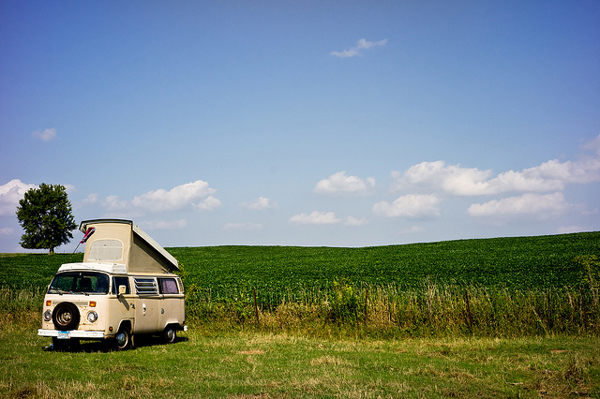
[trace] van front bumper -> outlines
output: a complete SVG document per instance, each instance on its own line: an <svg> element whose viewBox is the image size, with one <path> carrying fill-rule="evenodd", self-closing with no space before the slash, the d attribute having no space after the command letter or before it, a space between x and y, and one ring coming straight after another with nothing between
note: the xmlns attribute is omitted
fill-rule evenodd
<svg viewBox="0 0 600 399"><path fill-rule="evenodd" d="M103 339L107 337L103 331L80 331L78 330L66 331L50 330L42 329L38 329L38 335L48 337L55 337L61 339L79 338L84 339Z"/></svg>

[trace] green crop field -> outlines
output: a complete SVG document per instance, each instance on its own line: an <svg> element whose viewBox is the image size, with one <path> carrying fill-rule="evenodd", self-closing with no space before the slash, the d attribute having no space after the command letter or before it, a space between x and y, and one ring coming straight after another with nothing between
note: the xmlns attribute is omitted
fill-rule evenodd
<svg viewBox="0 0 600 399"><path fill-rule="evenodd" d="M245 291L254 287L264 295L273 296L302 295L303 291L324 290L330 289L334 281L357 285L386 286L391 284L403 288L420 287L425 280L446 284L472 284L489 287L505 287L511 289L538 289L575 286L581 283L581 266L576 260L578 256L593 255L600 256L600 232L549 236L466 240L433 243L357 248L229 246L219 247L168 248L170 252L182 263L188 283L200 289L212 291L214 297L231 296L234 291Z"/></svg>
<svg viewBox="0 0 600 399"><path fill-rule="evenodd" d="M432 243L356 248L253 246L186 247L167 248L180 262L180 273L186 287L186 308L189 322L222 323L224 328L254 324L269 329L302 329L323 332L330 325L359 327L384 336L432 334L526 335L530 334L600 332L600 306L598 302L598 284L600 277L600 232L545 236L464 240ZM0 254L0 287L3 291L2 307L14 308L16 302L36 310L44 289L61 263L82 261L82 254Z"/></svg>
<svg viewBox="0 0 600 399"><path fill-rule="evenodd" d="M330 289L333 281L376 286L393 284L403 288L419 287L425 279L435 283L454 284L472 284L489 287L500 286L512 289L524 289L572 287L581 283L581 266L576 259L580 256L600 256L600 232L561 235L466 240L431 243L358 248L256 246L183 247L166 249L180 261L187 285L202 290L210 290L216 298L226 297L236 292L254 289L274 295L295 295L307 290ZM45 286L62 263L82 261L82 254L5 254L0 256L0 286L18 289Z"/></svg>

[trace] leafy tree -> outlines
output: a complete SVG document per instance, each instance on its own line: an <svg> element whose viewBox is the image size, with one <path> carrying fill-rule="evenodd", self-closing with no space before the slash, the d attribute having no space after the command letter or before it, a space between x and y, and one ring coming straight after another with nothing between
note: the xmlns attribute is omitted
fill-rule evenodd
<svg viewBox="0 0 600 399"><path fill-rule="evenodd" d="M71 231L77 227L72 212L72 208L64 186L60 185L50 185L43 183L37 188L33 188L27 191L19 202L16 213L20 224L24 230L20 243L23 248L32 249L49 249L49 253L54 253L54 248L67 243L73 238Z"/></svg>

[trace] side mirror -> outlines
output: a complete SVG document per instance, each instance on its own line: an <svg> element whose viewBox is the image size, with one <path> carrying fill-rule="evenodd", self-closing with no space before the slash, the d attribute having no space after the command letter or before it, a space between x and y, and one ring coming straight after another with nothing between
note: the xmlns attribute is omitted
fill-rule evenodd
<svg viewBox="0 0 600 399"><path fill-rule="evenodd" d="M119 285L118 288L118 296L124 296L122 295L126 294L127 288L125 285Z"/></svg>

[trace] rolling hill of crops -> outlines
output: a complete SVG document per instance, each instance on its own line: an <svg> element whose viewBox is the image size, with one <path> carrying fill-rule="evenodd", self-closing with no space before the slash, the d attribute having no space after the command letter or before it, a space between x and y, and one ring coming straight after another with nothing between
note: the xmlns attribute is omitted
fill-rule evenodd
<svg viewBox="0 0 600 399"><path fill-rule="evenodd" d="M600 232L546 236L465 240L417 244L356 248L253 246L184 247L166 249L180 261L180 273L186 288L186 316L190 322L226 329L251 323L267 330L301 330L308 333L326 334L327 328L348 328L354 334L358 325L367 333L379 336L450 335L493 335L498 336L560 333L579 334L600 334L600 311L598 289L600 278ZM6 313L20 315L23 309L39 311L44 290L61 263L80 262L83 254L0 254L0 308Z"/></svg>
<svg viewBox="0 0 600 399"><path fill-rule="evenodd" d="M600 255L600 232L545 236L466 240L431 243L357 248L231 246L216 247L170 248L169 250L182 264L187 283L203 289L210 289L214 296L231 296L236 290L246 292L253 287L262 293L275 296L279 293L288 293L292 298L301 291L327 290L336 281L354 285L365 284L372 286L393 285L403 288L413 288L422 285L425 280L435 283L452 284L471 284L490 287L499 286L517 290L539 289L579 285L581 281L581 266L574 260L580 255Z"/></svg>
<svg viewBox="0 0 600 399"><path fill-rule="evenodd" d="M500 286L515 290L575 286L581 283L581 265L574 259L583 255L600 256L600 232L544 236L464 240L429 243L357 248L253 246L181 247L166 249L180 261L185 284L197 290L208 292L216 299L255 289L266 295L293 297L302 292L329 289L334 281L355 285L366 284L371 286L390 285L409 288L420 285L425 281L448 284L472 284L491 287ZM61 263L82 261L82 254L6 254L0 256L0 285L14 288L45 287Z"/></svg>

